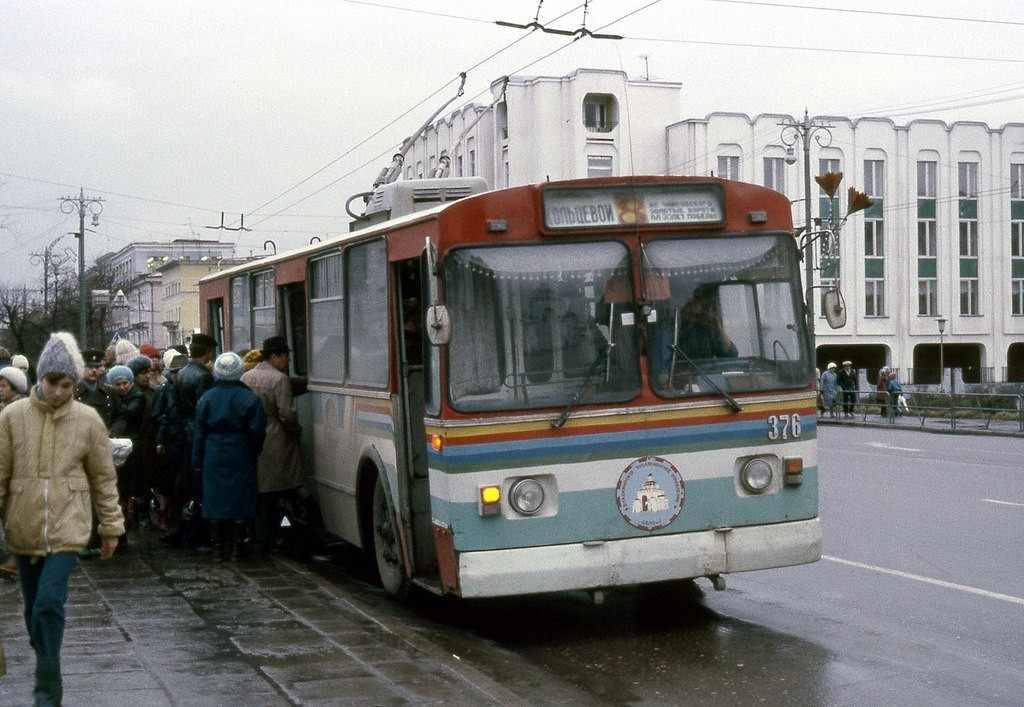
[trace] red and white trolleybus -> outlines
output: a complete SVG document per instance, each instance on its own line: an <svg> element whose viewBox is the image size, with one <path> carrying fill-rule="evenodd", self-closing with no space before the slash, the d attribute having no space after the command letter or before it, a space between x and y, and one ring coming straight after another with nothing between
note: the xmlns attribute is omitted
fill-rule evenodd
<svg viewBox="0 0 1024 707"><path fill-rule="evenodd" d="M817 561L821 553L814 388L790 204L784 195L760 186L712 178L660 176L552 182L480 193L466 180L399 181L374 198L387 207L347 235L208 275L200 284L204 326L230 350L257 348L266 336L282 334L291 342L293 374L308 376L308 393L299 399L308 472L328 531L370 552L387 591L401 593L412 584L463 597L486 597L707 577L720 589L723 574ZM389 219L387 209L434 199L442 204Z"/></svg>

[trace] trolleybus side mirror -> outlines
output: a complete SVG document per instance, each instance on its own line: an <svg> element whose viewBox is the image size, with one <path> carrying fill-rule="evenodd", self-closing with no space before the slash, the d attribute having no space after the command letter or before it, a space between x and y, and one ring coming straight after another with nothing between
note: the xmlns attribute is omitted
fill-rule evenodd
<svg viewBox="0 0 1024 707"><path fill-rule="evenodd" d="M427 308L425 323L429 341L434 345L438 346L447 344L450 340L452 331L452 325L450 315L445 305L439 305L435 304Z"/></svg>
<svg viewBox="0 0 1024 707"><path fill-rule="evenodd" d="M823 297L823 308L825 317L830 327L836 329L844 327L847 321L847 317L845 303L839 289L834 288L826 291Z"/></svg>

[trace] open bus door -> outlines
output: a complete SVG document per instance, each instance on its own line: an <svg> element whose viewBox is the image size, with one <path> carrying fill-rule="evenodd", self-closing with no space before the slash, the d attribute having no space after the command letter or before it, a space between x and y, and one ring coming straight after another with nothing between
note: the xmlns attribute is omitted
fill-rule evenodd
<svg viewBox="0 0 1024 707"><path fill-rule="evenodd" d="M430 297L427 290L424 257L396 263L394 271L395 276L396 326L395 339L397 344L399 380L398 401L400 407L397 416L401 421L402 430L396 441L397 452L401 455L399 463L399 478L408 490L407 502L412 534L413 576L431 576L437 573L437 559L431 528L432 519L427 456L427 445L424 418L426 411L426 387L429 383L432 363L437 357L436 350L423 334L425 309Z"/></svg>

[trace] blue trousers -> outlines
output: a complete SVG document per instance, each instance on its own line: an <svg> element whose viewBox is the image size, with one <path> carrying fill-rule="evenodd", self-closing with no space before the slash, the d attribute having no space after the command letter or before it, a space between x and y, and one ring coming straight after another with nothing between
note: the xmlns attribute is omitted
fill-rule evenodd
<svg viewBox="0 0 1024 707"><path fill-rule="evenodd" d="M16 556L24 608L24 617L31 645L38 657L56 657L60 655L65 626L65 604L67 599L70 574L77 564L77 553L71 552L51 553L45 557Z"/></svg>

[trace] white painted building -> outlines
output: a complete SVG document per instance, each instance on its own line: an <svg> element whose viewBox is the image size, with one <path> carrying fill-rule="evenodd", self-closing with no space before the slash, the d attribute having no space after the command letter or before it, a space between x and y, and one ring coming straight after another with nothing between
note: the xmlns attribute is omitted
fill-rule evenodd
<svg viewBox="0 0 1024 707"><path fill-rule="evenodd" d="M901 126L889 119L818 116L811 123L828 127L808 135L811 176L842 171L845 176L832 208L845 215L847 186L867 193L875 203L869 210L853 215L840 231L837 270L816 260L815 285L840 283L849 320L841 330L828 328L816 300L818 362L849 359L870 373L885 364L899 368L911 382L938 382L940 356L946 368L961 368L966 381L1024 381L1024 121L994 128L980 123L916 120ZM580 69L564 77L513 77L493 83L491 106L467 106L439 121L419 139L406 162L405 179L429 176L442 155L453 156L451 176L483 176L493 188L550 180L630 174L711 174L772 186L794 200L794 224L804 225L804 138L783 137L783 123L803 124L803 118L780 114L747 115L721 112L697 119L679 119L686 100L681 83L629 79L619 71ZM812 181L812 220L828 214L829 199ZM787 161L787 147L796 149Z"/></svg>

